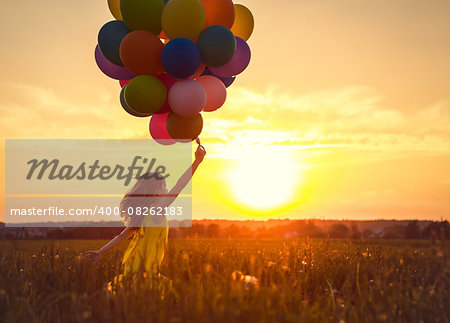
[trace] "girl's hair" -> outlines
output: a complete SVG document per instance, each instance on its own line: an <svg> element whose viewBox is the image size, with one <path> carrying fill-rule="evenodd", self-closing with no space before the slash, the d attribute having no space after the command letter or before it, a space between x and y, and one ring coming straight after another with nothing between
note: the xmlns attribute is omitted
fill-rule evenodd
<svg viewBox="0 0 450 323"><path fill-rule="evenodd" d="M121 200L119 209L121 215L124 219L123 221L126 227L140 227L144 217L143 213L148 213L151 206L155 206L157 201L161 196L161 191L165 184L165 180L159 173L146 173L139 177L135 184L131 187Z"/></svg>

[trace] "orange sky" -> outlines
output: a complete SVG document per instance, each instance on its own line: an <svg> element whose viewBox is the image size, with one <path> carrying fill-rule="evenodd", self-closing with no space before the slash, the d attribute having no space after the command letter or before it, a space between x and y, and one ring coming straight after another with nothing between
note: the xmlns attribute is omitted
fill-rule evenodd
<svg viewBox="0 0 450 323"><path fill-rule="evenodd" d="M209 154L194 180L194 218L282 218L411 219L450 219L450 3L446 0L426 2L417 0L381 1L274 1L248 0L241 3L249 7L255 16L256 27L249 41L253 56L249 67L229 90L227 102L220 110L204 115L205 124L201 139ZM148 138L148 120L131 117L122 110L118 101L119 85L102 74L95 65L93 53L99 28L112 18L104 1L65 1L47 0L38 4L34 1L1 3L3 17L0 23L2 46L1 56L0 137L5 138ZM249 199L238 195L236 170L256 162L247 149L255 146L260 160L254 187L283 192L282 187L293 178L294 185L287 188L287 199L273 210L257 210L247 204ZM275 184L270 178L274 173L287 179ZM4 167L3 151L0 166Z"/></svg>

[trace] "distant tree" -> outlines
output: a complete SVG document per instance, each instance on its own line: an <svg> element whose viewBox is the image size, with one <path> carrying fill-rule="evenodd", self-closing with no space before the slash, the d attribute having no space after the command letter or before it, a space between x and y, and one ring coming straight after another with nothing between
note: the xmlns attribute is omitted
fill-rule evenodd
<svg viewBox="0 0 450 323"><path fill-rule="evenodd" d="M184 238L189 237L193 237L197 236L204 237L206 236L206 229L204 224L198 223L192 223L192 226L182 227L178 228L176 234L174 231L171 237ZM170 235L170 230L169 233Z"/></svg>
<svg viewBox="0 0 450 323"><path fill-rule="evenodd" d="M240 227L235 224L231 224L231 225L225 228L223 232L225 238L231 237L232 238L239 237L240 235Z"/></svg>
<svg viewBox="0 0 450 323"><path fill-rule="evenodd" d="M422 237L427 239L434 238L440 239L442 240L446 239L449 240L450 238L450 225L448 221L443 221L439 222L435 221L437 222L432 222L424 228L422 233Z"/></svg>
<svg viewBox="0 0 450 323"><path fill-rule="evenodd" d="M361 239L362 237L362 235L357 224L356 223L352 223L351 226L351 238L354 239Z"/></svg>
<svg viewBox="0 0 450 323"><path fill-rule="evenodd" d="M254 237L254 233L249 227L245 226L241 226L240 229L240 236L243 238L250 238Z"/></svg>
<svg viewBox="0 0 450 323"><path fill-rule="evenodd" d="M318 227L313 220L309 220L307 223L307 233L309 237L314 238L319 238L324 237L324 234L321 228Z"/></svg>
<svg viewBox="0 0 450 323"><path fill-rule="evenodd" d="M204 236L206 235L206 230L205 225L198 223L196 223L192 225L192 227L190 231L191 235L195 235Z"/></svg>
<svg viewBox="0 0 450 323"><path fill-rule="evenodd" d="M308 229L307 222L304 220L299 220L295 222L294 228L297 233L297 236L300 237L306 237L304 236L308 235Z"/></svg>
<svg viewBox="0 0 450 323"><path fill-rule="evenodd" d="M230 237L231 238L249 238L254 236L253 231L248 227L244 225L245 226L239 226L235 224L232 224L224 229L223 232L223 236L226 238Z"/></svg>
<svg viewBox="0 0 450 323"><path fill-rule="evenodd" d="M259 238L272 238L273 236L273 232L269 229L266 228L266 226L261 226L263 227L259 227L256 231L256 236Z"/></svg>
<svg viewBox="0 0 450 323"><path fill-rule="evenodd" d="M362 233L362 237L365 238L371 238L374 234L374 232L370 229L364 229Z"/></svg>
<svg viewBox="0 0 450 323"><path fill-rule="evenodd" d="M393 226L389 226L385 228L384 228L382 237L386 239L403 239L405 236L405 229L403 226L395 225Z"/></svg>
<svg viewBox="0 0 450 323"><path fill-rule="evenodd" d="M51 230L47 233L46 238L51 239L61 239L65 238L65 233L63 229L59 228Z"/></svg>
<svg viewBox="0 0 450 323"><path fill-rule="evenodd" d="M297 232L297 236L300 237L304 237L308 236L311 238L317 238L324 237L324 234L322 230L315 224L314 220L310 220L306 221L302 220L298 220L292 228L292 230Z"/></svg>
<svg viewBox="0 0 450 323"><path fill-rule="evenodd" d="M409 221L406 227L405 228L405 238L408 239L420 239L421 235L421 234L417 219L412 221Z"/></svg>
<svg viewBox="0 0 450 323"><path fill-rule="evenodd" d="M330 238L349 238L350 232L349 228L345 225L341 223L336 223L331 226L328 231L328 234Z"/></svg>
<svg viewBox="0 0 450 323"><path fill-rule="evenodd" d="M220 236L220 226L217 224L213 223L209 225L208 226L206 230L206 236L209 237L213 238L216 237L216 238Z"/></svg>

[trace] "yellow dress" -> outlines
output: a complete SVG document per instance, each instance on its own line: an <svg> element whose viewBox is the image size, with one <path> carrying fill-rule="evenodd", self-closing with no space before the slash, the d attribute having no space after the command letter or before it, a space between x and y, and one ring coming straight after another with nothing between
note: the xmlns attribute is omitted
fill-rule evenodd
<svg viewBox="0 0 450 323"><path fill-rule="evenodd" d="M113 279L113 283L118 287L122 287L124 282L130 283L134 286L143 279L148 280L151 286L153 279L157 274L161 279L161 275L158 274L158 269L163 260L168 240L168 234L169 230L167 220L165 216L162 222L159 224L154 221L150 214L144 217L142 226L134 233L132 240L126 250L122 260L123 268L123 273ZM107 288L110 291L112 291L112 285L110 281Z"/></svg>

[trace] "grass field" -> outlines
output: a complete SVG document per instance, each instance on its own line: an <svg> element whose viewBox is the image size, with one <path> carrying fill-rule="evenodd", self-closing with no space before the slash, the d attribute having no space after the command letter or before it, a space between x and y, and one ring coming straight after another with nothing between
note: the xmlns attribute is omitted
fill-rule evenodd
<svg viewBox="0 0 450 323"><path fill-rule="evenodd" d="M115 294L109 293L102 287L120 271L121 250L107 255L97 265L81 260L81 251L100 247L106 241L0 241L0 322L126 322L151 322L158 321L181 322L345 322L450 322L450 242L434 241L376 240L358 241L325 239L321 240L273 240L173 239L170 243L161 271L167 279L147 277L140 288L120 290Z"/></svg>

